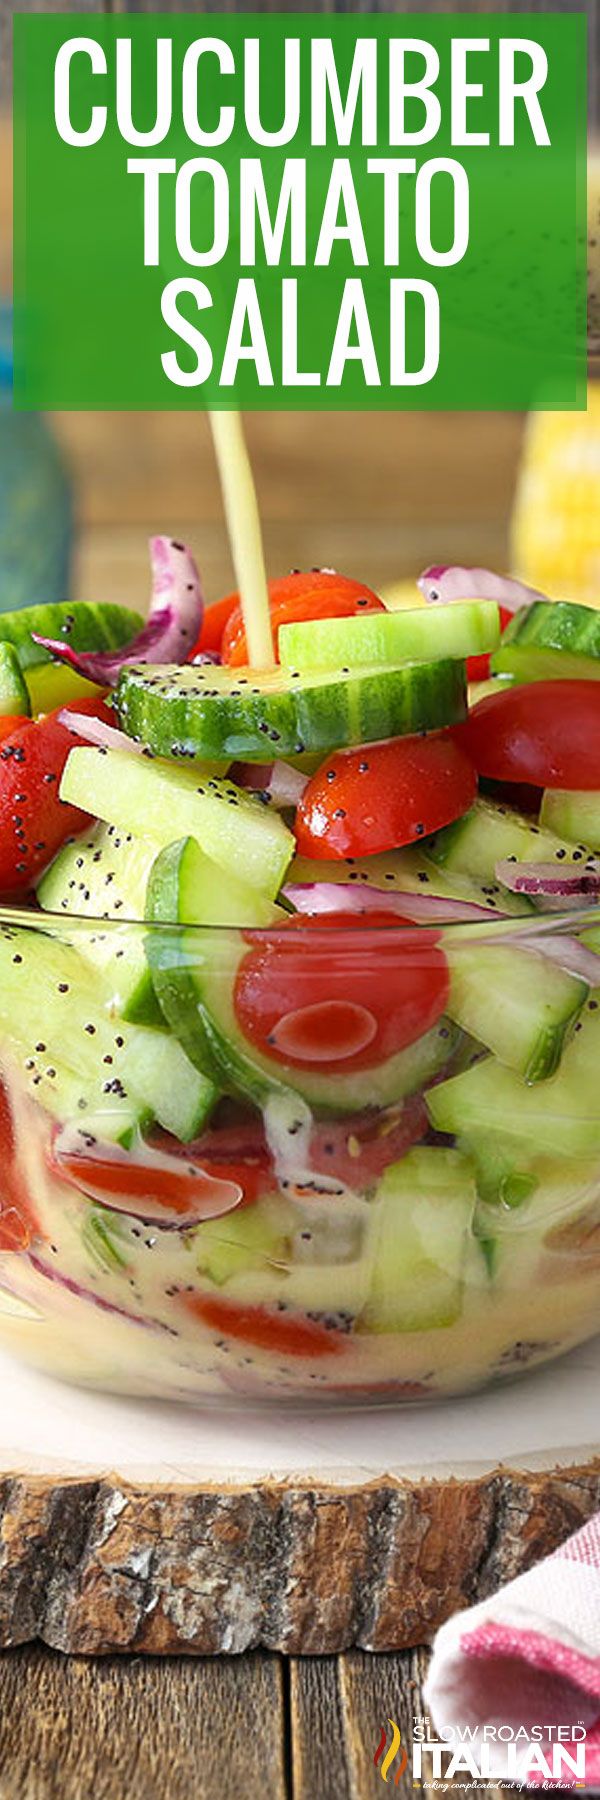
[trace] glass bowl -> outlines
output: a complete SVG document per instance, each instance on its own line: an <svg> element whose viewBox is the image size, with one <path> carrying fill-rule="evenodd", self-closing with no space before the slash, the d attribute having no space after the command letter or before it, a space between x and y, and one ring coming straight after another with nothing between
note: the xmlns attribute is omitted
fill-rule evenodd
<svg viewBox="0 0 600 1800"><path fill-rule="evenodd" d="M479 1388L562 1354L600 1329L600 978L596 990L594 941L600 945L600 912L430 925L319 923L249 931L97 921L5 908L0 911L0 1337L15 1354L69 1381L107 1390L197 1403L294 1402L312 1407L420 1402ZM239 1027L240 993L264 967L284 1022L262 1046ZM294 1008L285 1012L286 955L294 942ZM413 1040L398 1049L400 1017ZM407 1027L407 993L418 1007Z"/></svg>

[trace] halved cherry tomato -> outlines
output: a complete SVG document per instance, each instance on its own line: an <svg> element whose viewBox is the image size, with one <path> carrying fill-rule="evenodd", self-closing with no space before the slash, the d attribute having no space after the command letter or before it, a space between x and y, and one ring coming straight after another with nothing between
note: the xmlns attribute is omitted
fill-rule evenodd
<svg viewBox="0 0 600 1800"><path fill-rule="evenodd" d="M241 1305L203 1293L182 1295L184 1305L196 1318L224 1337L232 1337L262 1349L286 1356L320 1357L339 1353L344 1347L346 1340L341 1332L326 1327L300 1314L293 1315L269 1309L264 1306Z"/></svg>
<svg viewBox="0 0 600 1800"><path fill-rule="evenodd" d="M239 1190L235 1193L230 1176L223 1177L212 1168L209 1173L187 1161L178 1168L175 1157L159 1155L136 1161L134 1156L116 1150L104 1156L97 1152L83 1153L58 1150L55 1145L49 1156L49 1166L62 1179L89 1199L108 1204L114 1209L135 1215L138 1210L144 1218L163 1221L170 1216L176 1219L193 1221L229 1210L239 1202Z"/></svg>
<svg viewBox="0 0 600 1800"><path fill-rule="evenodd" d="M192 657L202 652L220 652L224 630L231 615L239 606L239 594L234 592L211 604L205 608L201 632L191 653Z"/></svg>
<svg viewBox="0 0 600 1800"><path fill-rule="evenodd" d="M235 1013L242 1033L268 1057L304 1068L351 1071L371 1067L417 1040L434 1024L444 1010L448 993L448 967L437 932L404 924L395 914L375 911L356 916L349 927L347 913L296 917L285 927L255 939L245 934L252 947L239 965L234 994Z"/></svg>
<svg viewBox="0 0 600 1800"><path fill-rule="evenodd" d="M600 684L594 681L559 680L513 686L479 701L464 724L453 728L452 736L465 751L479 774L495 780L530 784L537 787L591 790L600 787Z"/></svg>
<svg viewBox="0 0 600 1800"><path fill-rule="evenodd" d="M472 805L477 786L473 765L448 732L423 737L411 736L337 752L327 758L307 784L296 812L295 833L300 854L315 859L342 859L391 850L416 841L456 819Z"/></svg>
<svg viewBox="0 0 600 1800"><path fill-rule="evenodd" d="M491 656L489 652L467 658L467 678L470 683L486 680L490 673ZM505 630L513 615L505 607L499 606L501 633Z"/></svg>
<svg viewBox="0 0 600 1800"><path fill-rule="evenodd" d="M59 721L59 709L37 721L16 722L16 728L6 735L0 747L0 892L7 894L27 888L69 835L77 833L85 827L89 815L60 801L59 794L60 781L69 752L80 740ZM77 710L112 722L112 716L98 697L78 699Z"/></svg>
<svg viewBox="0 0 600 1800"><path fill-rule="evenodd" d="M17 1162L15 1134L10 1103L4 1086L0 1082L0 1161L1 1165L0 1192L0 1251L16 1252L27 1249L34 1234L38 1229L23 1176Z"/></svg>
<svg viewBox="0 0 600 1800"><path fill-rule="evenodd" d="M361 611L384 610L382 602L375 593L362 583L329 570L314 570L305 572L295 572L286 577L269 582L271 620L277 655L279 627L283 624L321 618L351 616ZM221 644L222 660L228 664L238 666L246 663L248 659L242 611L237 594L234 599L237 603L225 627Z"/></svg>
<svg viewBox="0 0 600 1800"><path fill-rule="evenodd" d="M13 735L13 734L33 725L33 720L26 716L14 716L0 716L0 744Z"/></svg>

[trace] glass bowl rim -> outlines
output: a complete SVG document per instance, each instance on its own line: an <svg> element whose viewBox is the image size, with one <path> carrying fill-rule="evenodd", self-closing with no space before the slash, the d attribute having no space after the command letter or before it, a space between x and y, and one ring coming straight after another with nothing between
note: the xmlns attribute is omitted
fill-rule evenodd
<svg viewBox="0 0 600 1800"><path fill-rule="evenodd" d="M415 937L419 933L436 934L449 931L460 936L487 933L504 942L509 937L570 935L596 927L600 930L600 899L596 904L583 907L534 911L521 914L503 914L490 909L489 916L453 918L450 901L448 916L436 913L418 920L408 918L368 924L368 911L360 914L349 908L339 909L335 934L326 923L333 909L319 913L290 912L266 926L249 923L187 923L175 920L154 920L41 910L21 903L0 902L0 927L36 930L55 936L59 927L67 933L80 931L84 934L101 929L105 933L185 933L187 937L215 936L223 941L242 934L267 942L292 923L310 921L315 938L321 925L329 942L338 934L350 943L355 933L358 941L388 942L391 935ZM381 895L381 911L385 910L386 895ZM406 899L421 898L417 894Z"/></svg>

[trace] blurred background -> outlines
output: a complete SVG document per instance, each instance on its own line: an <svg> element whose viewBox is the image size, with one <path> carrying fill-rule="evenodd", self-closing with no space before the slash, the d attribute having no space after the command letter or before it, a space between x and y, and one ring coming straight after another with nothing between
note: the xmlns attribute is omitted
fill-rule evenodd
<svg viewBox="0 0 600 1800"><path fill-rule="evenodd" d="M277 576L292 567L330 564L381 589L415 576L428 563L486 564L515 571L552 594L594 601L600 590L600 403L593 388L588 414L543 415L530 421L515 413L266 413L251 415L246 421L264 525L268 573ZM151 531L174 533L190 542L200 564L209 601L233 585L209 428L203 413L70 413L42 421L11 413L9 319L0 332L0 608L63 596L68 582L71 597L144 603L148 589L146 538ZM14 0L0 0L0 296L9 297L11 280L11 225L10 20ZM31 10L102 12L101 0L84 4L39 6ZM592 257L599 238L597 192L590 190ZM599 0L591 0L593 64ZM199 5L180 5L173 10L201 12ZM129 10L170 10L134 5ZM427 5L397 10L429 11Z"/></svg>

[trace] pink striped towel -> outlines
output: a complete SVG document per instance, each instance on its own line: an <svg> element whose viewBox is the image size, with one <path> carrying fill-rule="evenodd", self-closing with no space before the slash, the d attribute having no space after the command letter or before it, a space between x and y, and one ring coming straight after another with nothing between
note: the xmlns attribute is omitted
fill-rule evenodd
<svg viewBox="0 0 600 1800"><path fill-rule="evenodd" d="M568 1738L574 1726L580 1743L585 1732L585 1781L581 1780L581 1768L571 1772L562 1765L561 1786L600 1786L600 1517L599 1513L549 1557L508 1584L499 1593L446 1621L436 1636L425 1696L436 1732L455 1747L458 1742L471 1744L477 1754L486 1743L490 1775L499 1779L506 1771L507 1728L512 1727L521 1759L519 1773L531 1786L545 1777L541 1766L527 1774L531 1731L550 1765L560 1726L564 1749L573 1755L577 1745Z"/></svg>

